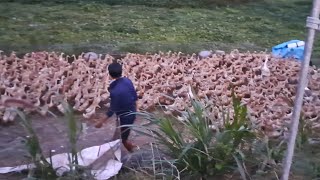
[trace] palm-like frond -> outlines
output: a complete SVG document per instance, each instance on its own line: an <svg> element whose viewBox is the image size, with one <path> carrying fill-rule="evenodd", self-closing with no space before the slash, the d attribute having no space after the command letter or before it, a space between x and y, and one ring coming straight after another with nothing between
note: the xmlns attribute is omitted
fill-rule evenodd
<svg viewBox="0 0 320 180"><path fill-rule="evenodd" d="M214 132L210 127L210 123L215 122L215 119L209 119L208 114L209 114L208 110L213 103L210 103L207 98L204 106L201 102L193 93L192 89L190 93L191 108L186 109L184 121L176 123L176 118L171 118L157 117L153 114L144 112L138 114L143 116L149 122L147 126L142 126L130 125L136 131L155 138L160 145L164 146L174 160L176 166L181 170L183 169L186 174L204 177L220 173L230 169L231 167L235 166L242 161L238 158L234 158L244 141L250 137L254 137L249 125L247 114L247 108L240 103L240 101L233 92L233 108L234 114L231 121L229 113L223 112L223 127ZM179 127L177 126L182 126L185 131L181 132L178 131ZM240 170L243 170L243 164L241 164ZM185 139L189 136L189 140Z"/></svg>

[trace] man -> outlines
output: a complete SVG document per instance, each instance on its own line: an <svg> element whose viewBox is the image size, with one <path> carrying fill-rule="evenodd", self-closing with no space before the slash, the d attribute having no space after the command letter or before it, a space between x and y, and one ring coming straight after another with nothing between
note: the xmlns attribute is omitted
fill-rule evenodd
<svg viewBox="0 0 320 180"><path fill-rule="evenodd" d="M126 125L132 125L136 118L135 114L137 106L136 101L137 103L137 94L131 80L122 76L122 66L118 63L114 62L108 66L109 75L110 75L113 81L110 85L109 88L111 102L109 111L107 113L107 118L97 123L96 126L98 128L102 127L103 123L111 117L115 113L117 116L117 130L116 130L113 138L116 139L119 133L118 130L119 123L121 126ZM129 152L133 152L133 149L138 147L127 141L130 133L130 127L121 127L120 130L122 142L124 146Z"/></svg>

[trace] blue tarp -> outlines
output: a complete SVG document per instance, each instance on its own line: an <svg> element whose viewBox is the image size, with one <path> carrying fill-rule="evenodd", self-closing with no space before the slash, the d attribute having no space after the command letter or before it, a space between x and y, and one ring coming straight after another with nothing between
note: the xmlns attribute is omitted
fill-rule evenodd
<svg viewBox="0 0 320 180"><path fill-rule="evenodd" d="M285 42L276 46L272 47L272 54L277 57L284 58L294 58L298 60L302 61L304 56L304 42L299 40L290 40L292 41Z"/></svg>

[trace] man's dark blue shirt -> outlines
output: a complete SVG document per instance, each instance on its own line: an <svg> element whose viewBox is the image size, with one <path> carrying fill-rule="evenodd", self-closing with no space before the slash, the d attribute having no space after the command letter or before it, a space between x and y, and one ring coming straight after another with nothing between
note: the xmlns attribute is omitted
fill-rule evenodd
<svg viewBox="0 0 320 180"><path fill-rule="evenodd" d="M137 93L136 92L132 82L130 79L123 77L118 79L117 79L110 84L109 89L111 101L109 111L107 112L107 116L110 117L115 113L118 115L128 112L132 111L135 112L136 110Z"/></svg>

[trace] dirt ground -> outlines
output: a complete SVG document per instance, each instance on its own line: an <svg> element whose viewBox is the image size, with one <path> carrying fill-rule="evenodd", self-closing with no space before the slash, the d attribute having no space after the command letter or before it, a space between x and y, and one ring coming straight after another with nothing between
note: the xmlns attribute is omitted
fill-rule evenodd
<svg viewBox="0 0 320 180"><path fill-rule="evenodd" d="M66 121L61 117L57 119L53 117L43 117L36 115L32 116L34 130L35 130L39 138L43 152L48 157L51 150L55 150L55 154L67 152L68 148L68 141ZM20 165L30 162L27 157L28 154L22 141L26 134L22 126L19 124L19 120L16 120L16 122L9 126L0 126L0 167L4 167ZM83 123L86 127L84 131L80 136L78 142L78 150L83 149L91 146L100 145L109 141L111 141L115 127L115 118L111 118L105 123L103 127L98 129L94 127L92 120L86 120L80 115L75 115L79 120L79 124ZM140 135L133 131L131 131L130 139L141 148L146 148L151 141L149 138ZM0 174L0 180L15 179L23 179L19 174ZM126 156L128 153L122 145L122 157ZM143 122L142 118L138 117L135 123L138 124L142 124ZM104 111L100 110L97 114L99 117L103 116Z"/></svg>

